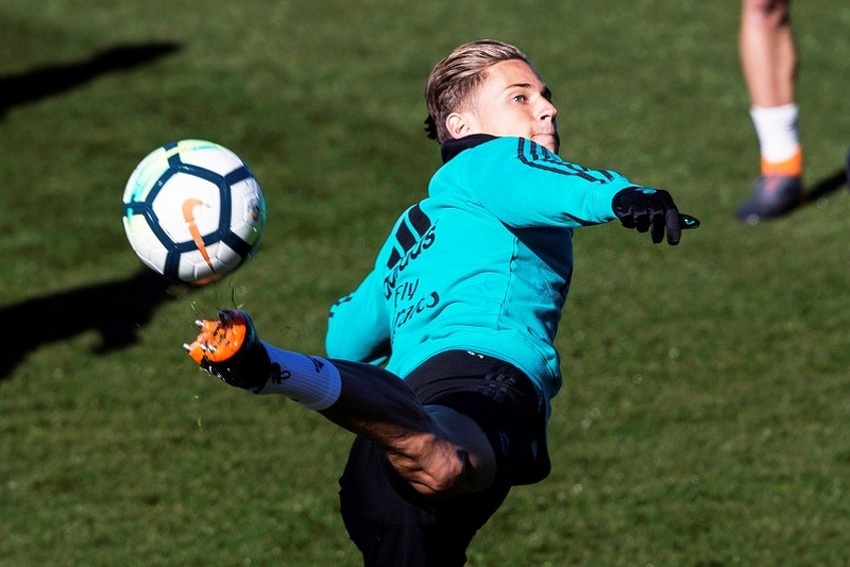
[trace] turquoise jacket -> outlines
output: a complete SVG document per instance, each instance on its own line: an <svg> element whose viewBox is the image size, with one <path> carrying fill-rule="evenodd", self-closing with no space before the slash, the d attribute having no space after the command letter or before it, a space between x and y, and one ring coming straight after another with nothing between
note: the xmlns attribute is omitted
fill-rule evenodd
<svg viewBox="0 0 850 567"><path fill-rule="evenodd" d="M443 145L444 164L431 179L428 197L403 212L377 256L373 269L354 292L338 300L331 308L326 343L328 357L387 365L387 369L402 378L431 356L449 350L467 350L503 359L524 371L537 387L547 408L562 384L558 353L553 345L573 271L572 238L574 228L605 223L615 219L611 204L614 193L635 185L617 172L593 170L568 162L528 139L477 135Z"/></svg>

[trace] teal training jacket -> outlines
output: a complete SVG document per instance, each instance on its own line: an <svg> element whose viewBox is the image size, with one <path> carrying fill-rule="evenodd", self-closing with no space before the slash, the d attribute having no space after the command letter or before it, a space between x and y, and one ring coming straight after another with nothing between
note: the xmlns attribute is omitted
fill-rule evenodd
<svg viewBox="0 0 850 567"><path fill-rule="evenodd" d="M466 350L503 359L524 371L536 385L547 408L563 383L554 342L573 271L572 238L574 228L613 221L612 198L616 192L635 185L618 172L590 169L565 161L545 148L524 138L475 135L443 145L444 164L432 177L427 198L403 212L377 256L374 267L354 292L340 299L331 307L325 348L329 357L387 365L387 369L402 378L432 355L451 350Z"/></svg>

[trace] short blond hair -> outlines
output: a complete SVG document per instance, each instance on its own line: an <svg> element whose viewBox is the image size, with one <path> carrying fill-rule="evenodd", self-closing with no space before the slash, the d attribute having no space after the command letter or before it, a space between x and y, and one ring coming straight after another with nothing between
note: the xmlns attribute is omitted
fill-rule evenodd
<svg viewBox="0 0 850 567"><path fill-rule="evenodd" d="M509 60L520 60L530 64L526 55L516 47L501 41L490 39L483 39L466 43L458 47L434 66L429 76L425 92L425 99L429 117L425 120L427 136L441 143L450 138L445 122L447 117L453 112L461 108L471 94L475 92L485 77L486 69L499 62Z"/></svg>

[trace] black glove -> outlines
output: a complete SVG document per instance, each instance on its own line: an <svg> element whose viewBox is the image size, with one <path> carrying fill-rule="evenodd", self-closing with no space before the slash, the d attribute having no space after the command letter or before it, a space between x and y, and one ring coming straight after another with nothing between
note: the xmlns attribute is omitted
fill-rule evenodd
<svg viewBox="0 0 850 567"><path fill-rule="evenodd" d="M615 194L612 200L613 211L624 227L636 230L641 233L649 231L651 235L653 243L659 243L663 241L666 229L667 240L670 245L679 244L682 228L692 228L690 224L692 217L687 217L683 227L683 217L679 212L671 196L667 191L634 186L622 190Z"/></svg>

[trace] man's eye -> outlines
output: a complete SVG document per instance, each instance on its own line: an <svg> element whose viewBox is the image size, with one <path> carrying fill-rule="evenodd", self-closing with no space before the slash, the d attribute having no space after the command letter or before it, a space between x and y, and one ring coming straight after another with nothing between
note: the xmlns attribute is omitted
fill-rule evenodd
<svg viewBox="0 0 850 567"><path fill-rule="evenodd" d="M511 99L515 102L524 102L527 100L525 95L516 95Z"/></svg>

